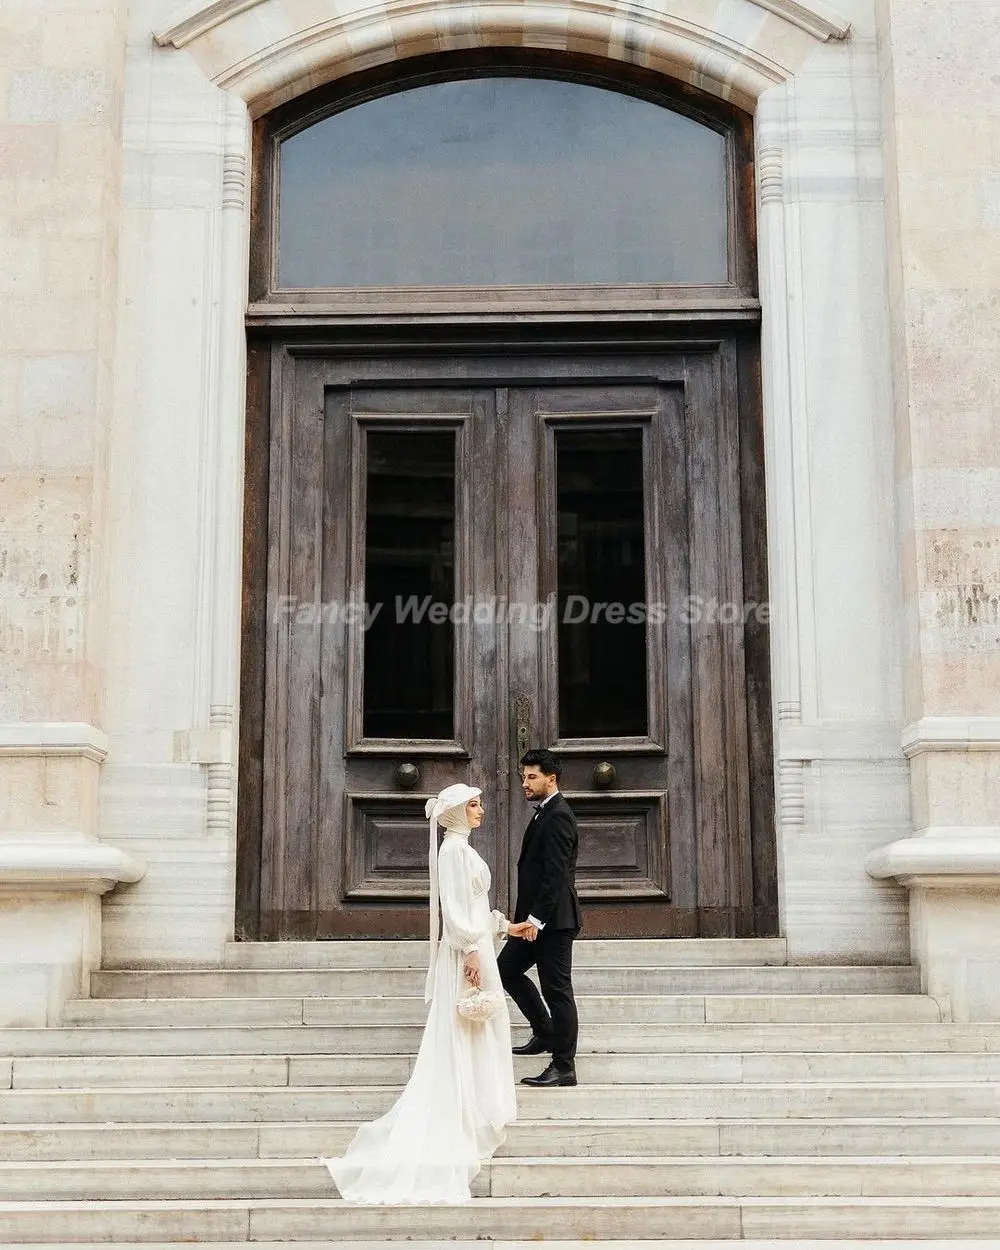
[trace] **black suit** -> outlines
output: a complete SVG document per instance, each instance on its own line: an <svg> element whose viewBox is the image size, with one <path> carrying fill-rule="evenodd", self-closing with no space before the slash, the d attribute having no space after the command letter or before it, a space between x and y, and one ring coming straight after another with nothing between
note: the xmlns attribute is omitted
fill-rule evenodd
<svg viewBox="0 0 1000 1250"><path fill-rule="evenodd" d="M581 913L574 882L578 851L578 829L573 812L561 794L555 793L527 825L518 862L518 892L514 915L515 923L532 917L544 925L534 943L512 937L501 951L498 962L503 986L531 1025L535 1035L550 1042L555 1065L564 1071L574 1067L578 1029L578 1020L572 984L572 944L581 927ZM537 963L543 998L525 972Z"/></svg>

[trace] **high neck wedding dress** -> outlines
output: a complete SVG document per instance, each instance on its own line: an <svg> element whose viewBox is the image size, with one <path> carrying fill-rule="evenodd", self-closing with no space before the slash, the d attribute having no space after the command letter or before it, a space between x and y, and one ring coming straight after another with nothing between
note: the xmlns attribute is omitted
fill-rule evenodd
<svg viewBox="0 0 1000 1250"><path fill-rule="evenodd" d="M483 990L501 991L494 941L506 926L502 914L490 910L488 891L492 882L488 866L469 843L469 829L448 830L437 855L443 934L433 972L433 991L424 1032L411 1077L395 1105L377 1121L362 1125L342 1158L324 1160L344 1200L361 1204L461 1203L470 1200L470 1182L505 1139L505 1127L517 1118L509 1017L506 1004L488 1021L470 1022L457 1015L456 1002L467 985L462 971L464 952L478 950Z"/></svg>

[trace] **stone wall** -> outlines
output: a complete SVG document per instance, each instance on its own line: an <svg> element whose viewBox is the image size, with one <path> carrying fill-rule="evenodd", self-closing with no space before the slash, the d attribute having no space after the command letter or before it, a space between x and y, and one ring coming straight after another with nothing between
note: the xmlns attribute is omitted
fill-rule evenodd
<svg viewBox="0 0 1000 1250"><path fill-rule="evenodd" d="M0 9L0 408L4 433L0 441L0 930L6 1013L32 1001L35 1014L58 1002L65 986L77 986L99 953L99 902L93 894L53 895L46 883L46 896L13 898L2 876L17 864L25 882L56 846L92 841L98 828L97 775L105 744L101 733L108 617L108 471L110 417L113 407L125 37L122 0L12 0Z"/></svg>
<svg viewBox="0 0 1000 1250"><path fill-rule="evenodd" d="M116 313L124 54L121 0L14 2L0 13L0 253L3 438L3 579L0 604L0 719L91 721L99 719L103 660L105 498Z"/></svg>
<svg viewBox="0 0 1000 1250"><path fill-rule="evenodd" d="M978 3L971 9L941 0L896 0L880 4L885 127L893 193L889 216L893 284L895 405L899 443L898 474L906 505L900 512L907 610L907 713L910 723L925 718L997 718L1000 711L1000 401L1000 109L1000 3ZM975 752L927 750L914 759L914 826L1000 824L1000 756L995 749Z"/></svg>
<svg viewBox="0 0 1000 1250"><path fill-rule="evenodd" d="M893 363L901 558L905 598L906 750L911 760L912 822L918 837L875 866L908 881L919 895L913 904L914 948L924 970L926 988L955 997L957 1011L1000 1018L1000 481L1000 369L997 349L1000 315L1000 3L953 4L943 0L879 0L878 15L883 117L890 193L887 213L893 317Z"/></svg>

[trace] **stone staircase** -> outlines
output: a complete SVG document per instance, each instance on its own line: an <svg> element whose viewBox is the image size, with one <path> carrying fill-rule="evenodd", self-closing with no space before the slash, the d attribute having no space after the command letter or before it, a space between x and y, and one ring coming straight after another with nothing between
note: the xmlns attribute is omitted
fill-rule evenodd
<svg viewBox="0 0 1000 1250"><path fill-rule="evenodd" d="M63 1028L0 1031L0 1245L198 1244L323 1246L396 1241L656 1241L668 1246L850 1244L1000 1244L1000 1025L956 1025L942 1021L938 1004L920 993L911 967L788 967L781 940L579 942L576 978L582 1026L578 1089L519 1090L520 1117L504 1148L478 1178L471 1207L356 1208L340 1202L318 1157L346 1146L358 1122L385 1111L406 1079L421 1033L424 943L233 944L221 969L100 972L93 977L92 999L69 1004ZM519 1076L541 1069L533 1058L518 1062Z"/></svg>

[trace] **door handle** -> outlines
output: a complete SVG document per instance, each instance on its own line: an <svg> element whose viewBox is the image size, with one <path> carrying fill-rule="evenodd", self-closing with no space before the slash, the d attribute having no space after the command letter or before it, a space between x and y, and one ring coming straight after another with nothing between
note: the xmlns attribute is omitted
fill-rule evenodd
<svg viewBox="0 0 1000 1250"><path fill-rule="evenodd" d="M617 770L612 762L602 761L597 764L593 771L593 784L596 789L611 789L617 782Z"/></svg>
<svg viewBox="0 0 1000 1250"><path fill-rule="evenodd" d="M532 708L530 700L525 695L517 695L513 701L513 713L515 725L515 735L516 757L517 762L531 747L531 724Z"/></svg>
<svg viewBox="0 0 1000 1250"><path fill-rule="evenodd" d="M398 787L407 790L412 789L419 784L421 775L419 766L411 762L401 762L394 770L394 779Z"/></svg>

